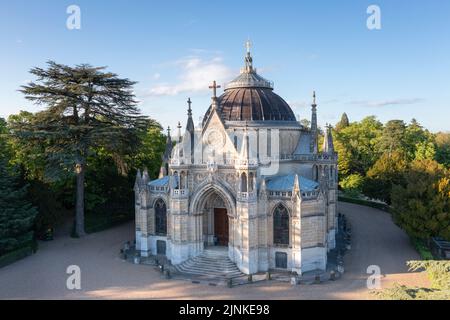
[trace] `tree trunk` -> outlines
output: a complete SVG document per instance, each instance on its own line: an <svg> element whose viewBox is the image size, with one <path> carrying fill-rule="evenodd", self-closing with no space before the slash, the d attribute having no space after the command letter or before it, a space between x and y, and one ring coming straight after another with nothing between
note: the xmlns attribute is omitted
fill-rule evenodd
<svg viewBox="0 0 450 320"><path fill-rule="evenodd" d="M82 237L85 236L84 219L84 192L85 170L85 166L83 162L77 163L75 169L77 182L76 195L76 203L75 230L78 237Z"/></svg>

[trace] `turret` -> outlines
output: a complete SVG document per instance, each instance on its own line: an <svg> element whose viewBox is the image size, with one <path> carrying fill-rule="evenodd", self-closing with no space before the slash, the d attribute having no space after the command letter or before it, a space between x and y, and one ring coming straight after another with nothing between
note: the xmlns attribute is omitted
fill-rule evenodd
<svg viewBox="0 0 450 320"><path fill-rule="evenodd" d="M325 154L333 154L334 152L334 147L332 133L332 129L331 125L326 124L326 131L324 137L323 148L322 152Z"/></svg>

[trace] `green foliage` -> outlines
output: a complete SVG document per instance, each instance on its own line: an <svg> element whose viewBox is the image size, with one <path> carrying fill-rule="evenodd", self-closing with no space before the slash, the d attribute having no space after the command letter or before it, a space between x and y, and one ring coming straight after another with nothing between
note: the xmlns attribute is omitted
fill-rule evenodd
<svg viewBox="0 0 450 320"><path fill-rule="evenodd" d="M440 236L449 239L450 235L449 182L448 172L440 163L448 167L450 163L450 133L443 133L433 134L426 130L414 119L408 124L400 120L392 120L383 125L374 117L367 117L360 121L347 124L348 117L343 115L341 120L336 126L334 132L335 148L339 155L338 165L339 169L339 184L347 198L362 198L362 195L385 202L387 207L392 204L394 217L398 225L405 229L411 236L423 239L433 236Z"/></svg>
<svg viewBox="0 0 450 320"><path fill-rule="evenodd" d="M0 268L13 263L30 255L36 251L37 247L36 242L30 242L27 246L27 244L20 248L10 252L4 255L0 256Z"/></svg>
<svg viewBox="0 0 450 320"><path fill-rule="evenodd" d="M300 124L306 128L310 128L311 126L311 121L307 119L301 119L300 122Z"/></svg>
<svg viewBox="0 0 450 320"><path fill-rule="evenodd" d="M0 159L0 256L20 248L25 244L33 240L33 233L32 228L37 211L27 199L27 185L20 185L14 171L10 172L7 167L7 163L6 159Z"/></svg>
<svg viewBox="0 0 450 320"><path fill-rule="evenodd" d="M346 177L352 174L360 174L361 176L365 176L370 167L375 163L378 158L378 151L377 146L381 137L383 125L373 116L364 118L361 122L352 122L349 126L334 132L335 148L339 155L338 166L341 177Z"/></svg>
<svg viewBox="0 0 450 320"><path fill-rule="evenodd" d="M161 164L161 158L164 152L165 148L166 140L166 136L162 132L162 127L158 123L154 122L147 129L139 134L141 141L141 147L131 160L134 168L147 168L151 178L157 178Z"/></svg>
<svg viewBox="0 0 450 320"><path fill-rule="evenodd" d="M386 123L383 130L381 139L379 140L378 147L380 154L386 153L393 153L391 152L402 150L406 144L406 134L405 136L406 128L406 124L401 120L391 120Z"/></svg>
<svg viewBox="0 0 450 320"><path fill-rule="evenodd" d="M339 131L343 129L348 127L350 125L348 117L346 113L343 113L339 122L336 124L335 129L337 131Z"/></svg>
<svg viewBox="0 0 450 320"><path fill-rule="evenodd" d="M339 196L338 199L339 201L344 202L352 203L366 206L374 208L388 212L390 212L390 207L387 205L383 203L372 201L367 200L354 197L343 196Z"/></svg>
<svg viewBox="0 0 450 320"><path fill-rule="evenodd" d="M410 271L415 271L426 270L431 283L433 289L446 290L450 290L450 261L444 260L438 261L408 261L407 265L408 265Z"/></svg>
<svg viewBox="0 0 450 320"><path fill-rule="evenodd" d="M356 197L360 195L361 193L364 181L364 177L362 175L355 173L357 174L352 174L342 179L339 183L340 186L342 190L343 190L345 194L351 197Z"/></svg>
<svg viewBox="0 0 450 320"><path fill-rule="evenodd" d="M437 236L450 240L450 172L434 160L414 160L411 164L408 170L404 172L403 178L405 182L404 185L394 185L392 192L392 198L393 214L394 220L412 236L420 238L426 238Z"/></svg>
<svg viewBox="0 0 450 320"><path fill-rule="evenodd" d="M85 212L87 216L86 227L88 231L99 230L97 221L123 221L125 216L129 219L133 210L133 186L137 168L148 167L151 177L158 175L165 138L158 123L139 114L132 90L133 82L127 79L121 79L102 68L80 65L72 67L50 62L47 69L35 68L30 71L37 79L21 89L27 99L46 107L43 112L33 113L22 111L16 115L11 115L6 123L0 119L0 154L9 154L8 162L16 168L29 185L28 198L39 210L34 227L38 234L44 233L47 228L56 226L76 210L78 222ZM101 222L104 227L113 224ZM80 178L80 183L76 184L76 177ZM77 228L83 225L79 223Z"/></svg>
<svg viewBox="0 0 450 320"><path fill-rule="evenodd" d="M423 141L421 142L420 142L415 145L415 149L414 158L420 160L427 160L425 159L431 160L435 159L436 154L436 150L435 145L433 142L429 141Z"/></svg>
<svg viewBox="0 0 450 320"><path fill-rule="evenodd" d="M148 120L141 116L134 97L133 88L134 82L127 79L118 78L116 74L110 72L106 72L104 67L95 67L85 64L71 67L50 61L47 69L34 68L29 72L38 79L22 87L21 91L28 100L46 106L45 110L37 113L29 118L25 117L12 122L12 131L17 140L26 141L34 148L44 148L39 154L43 156L46 172L51 179L58 180L62 177L66 179L70 176L76 176L76 229L79 236L84 234L85 179L88 160L92 152L103 149L110 154L120 172L127 172L125 157L133 153L139 145L138 132L148 126Z"/></svg>
<svg viewBox="0 0 450 320"><path fill-rule="evenodd" d="M367 172L367 177L364 183L363 190L364 194L371 198L381 200L391 205L391 191L394 184L403 185L403 174L407 166L407 162L403 153L396 151L389 153L384 153Z"/></svg>
<svg viewBox="0 0 450 320"><path fill-rule="evenodd" d="M411 241L414 247L417 251L423 260L433 260L434 258L433 254L432 253L426 244L424 240L419 238L411 237Z"/></svg>
<svg viewBox="0 0 450 320"><path fill-rule="evenodd" d="M450 133L446 133L440 132L436 134L435 139L436 149L436 153L435 157L438 162L444 165L448 168L450 168Z"/></svg>
<svg viewBox="0 0 450 320"><path fill-rule="evenodd" d="M431 283L431 288L422 288L416 287L412 288L400 285L396 285L392 288L382 290L374 293L379 299L400 300L450 300L450 261L408 261L407 264L410 271L426 271Z"/></svg>

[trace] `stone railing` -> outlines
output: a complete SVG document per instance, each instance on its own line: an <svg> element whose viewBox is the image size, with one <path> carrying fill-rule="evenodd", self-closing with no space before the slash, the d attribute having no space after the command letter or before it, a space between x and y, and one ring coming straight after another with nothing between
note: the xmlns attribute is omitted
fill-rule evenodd
<svg viewBox="0 0 450 320"><path fill-rule="evenodd" d="M292 197L292 191L270 191L269 194L270 196L277 197Z"/></svg>
<svg viewBox="0 0 450 320"><path fill-rule="evenodd" d="M166 186L151 186L150 184L149 188L151 192L155 192L158 193L162 192L166 192L168 191L168 187Z"/></svg>
<svg viewBox="0 0 450 320"><path fill-rule="evenodd" d="M302 198L305 199L314 199L318 197L319 193L319 191L305 191L307 192L302 192Z"/></svg>
<svg viewBox="0 0 450 320"><path fill-rule="evenodd" d="M326 160L331 161L336 161L337 159L337 155L335 154L308 154L298 155L286 154L283 154L279 155L278 160L287 160L308 161L322 161Z"/></svg>

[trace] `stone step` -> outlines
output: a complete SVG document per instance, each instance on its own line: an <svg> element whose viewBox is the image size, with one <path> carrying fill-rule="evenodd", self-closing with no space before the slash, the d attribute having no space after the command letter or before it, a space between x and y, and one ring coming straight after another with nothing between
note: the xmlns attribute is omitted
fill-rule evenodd
<svg viewBox="0 0 450 320"><path fill-rule="evenodd" d="M227 269L211 268L211 267L198 264L192 265L181 264L181 265L176 266L180 268L180 269L189 270L201 270L206 272L221 273L240 272L239 269L235 268L225 268Z"/></svg>
<svg viewBox="0 0 450 320"><path fill-rule="evenodd" d="M224 280L230 277L236 277L243 276L243 274L237 267L228 257L228 251L225 249L206 249L203 253L180 264L174 267L180 272L213 279Z"/></svg>
<svg viewBox="0 0 450 320"><path fill-rule="evenodd" d="M236 267L234 264L226 262L227 263L222 263L206 261L198 260L189 260L183 263L186 266L192 266L201 265L205 267L215 268L222 269L236 269Z"/></svg>
<svg viewBox="0 0 450 320"><path fill-rule="evenodd" d="M224 276L235 275L239 276L243 274L238 270L218 271L219 270L213 271L211 270L209 271L202 268L187 268L182 266L178 266L177 269L184 272L189 273L194 273L204 275Z"/></svg>
<svg viewBox="0 0 450 320"><path fill-rule="evenodd" d="M210 264L227 265L234 266L234 263L229 260L225 260L209 259L201 257L198 257L190 259L191 262L201 263Z"/></svg>
<svg viewBox="0 0 450 320"><path fill-rule="evenodd" d="M236 268L228 268L230 267L224 268L207 266L199 264L182 264L182 266L181 267L185 269L197 269L206 271L211 272L219 272L217 273L224 272L229 272L240 271Z"/></svg>
<svg viewBox="0 0 450 320"><path fill-rule="evenodd" d="M186 274L196 275L201 276L223 280L229 278L233 278L243 276L243 274L239 272L227 273L219 273L221 274L207 272L200 270L192 270L176 269L180 272Z"/></svg>

